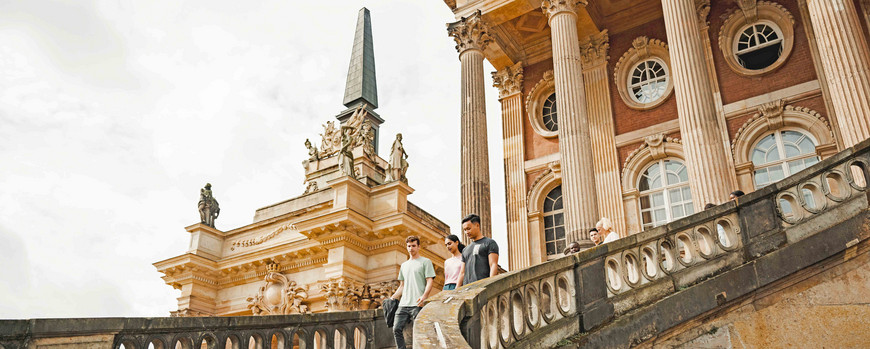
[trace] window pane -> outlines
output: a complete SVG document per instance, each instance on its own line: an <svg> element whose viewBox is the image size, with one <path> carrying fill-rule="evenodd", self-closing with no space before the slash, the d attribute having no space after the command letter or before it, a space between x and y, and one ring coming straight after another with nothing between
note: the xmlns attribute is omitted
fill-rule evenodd
<svg viewBox="0 0 870 349"><path fill-rule="evenodd" d="M556 251L564 251L566 244L564 240L560 240L556 241Z"/></svg>
<svg viewBox="0 0 870 349"><path fill-rule="evenodd" d="M562 226L555 228L555 238L558 239L564 239L565 237L565 232L564 227L560 227Z"/></svg>
<svg viewBox="0 0 870 349"><path fill-rule="evenodd" d="M641 208L644 209L649 209L651 206L651 202L649 196L641 196L640 198Z"/></svg>
<svg viewBox="0 0 870 349"><path fill-rule="evenodd" d="M547 243L546 244L546 248L548 256L549 255L554 255L557 253L555 243L551 242Z"/></svg>
<svg viewBox="0 0 870 349"><path fill-rule="evenodd" d="M552 215L550 215L544 217L544 224L545 228L550 228L554 226L554 220Z"/></svg>
<svg viewBox="0 0 870 349"><path fill-rule="evenodd" d="M681 195L682 191L679 187L674 189L670 189L669 192L669 196L670 202L678 202L683 200Z"/></svg>
<svg viewBox="0 0 870 349"><path fill-rule="evenodd" d="M781 165L777 165L768 168L768 174L770 178L770 181L773 182L778 181L784 178L784 175L783 170Z"/></svg>
<svg viewBox="0 0 870 349"><path fill-rule="evenodd" d="M545 241L552 241L555 239L554 234L554 229L550 229L545 229Z"/></svg>
<svg viewBox="0 0 870 349"><path fill-rule="evenodd" d="M684 187L683 190L683 199L686 200L690 200L692 199L690 187Z"/></svg>
<svg viewBox="0 0 870 349"><path fill-rule="evenodd" d="M798 156L801 154L800 148L793 144L789 144L787 142L784 146L785 153L787 158Z"/></svg>
<svg viewBox="0 0 870 349"><path fill-rule="evenodd" d="M691 202L685 204L684 207L685 214L688 215L694 214L694 208Z"/></svg>
<svg viewBox="0 0 870 349"><path fill-rule="evenodd" d="M656 207L663 206L664 204L664 198L663 193L655 193L649 196L651 197L654 206Z"/></svg>
<svg viewBox="0 0 870 349"><path fill-rule="evenodd" d="M644 223L646 224L653 223L651 211L645 211L643 212L642 213L642 218Z"/></svg>
<svg viewBox="0 0 870 349"><path fill-rule="evenodd" d="M561 195L555 202L553 205L553 210L559 210L563 208L563 203Z"/></svg>
<svg viewBox="0 0 870 349"><path fill-rule="evenodd" d="M672 207L672 213L674 217L674 218L678 218L683 217L683 209L681 205L677 205Z"/></svg>
<svg viewBox="0 0 870 349"><path fill-rule="evenodd" d="M557 226L563 226L564 224L564 214L562 213L558 213L553 216L554 218L554 225Z"/></svg>
<svg viewBox="0 0 870 349"><path fill-rule="evenodd" d="M667 220L666 211L663 209L658 209L654 211L655 222L656 221L657 222L661 221L665 221Z"/></svg>
<svg viewBox="0 0 870 349"><path fill-rule="evenodd" d="M768 174L768 170L765 168L763 169L759 169L755 171L755 182L756 186L760 186L765 185L770 182Z"/></svg>

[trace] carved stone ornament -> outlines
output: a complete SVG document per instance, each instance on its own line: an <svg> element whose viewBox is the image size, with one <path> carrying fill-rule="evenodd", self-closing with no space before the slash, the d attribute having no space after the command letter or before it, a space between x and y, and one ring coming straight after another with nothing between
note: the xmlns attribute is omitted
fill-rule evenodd
<svg viewBox="0 0 870 349"><path fill-rule="evenodd" d="M336 155L342 150L342 138L345 131L350 130L347 136L350 143L351 149L362 146L367 156L374 156L374 130L367 118L368 112L366 103L358 107L344 125L337 126L332 120L323 125L324 131L321 135L321 147L318 153L315 147L314 151L317 155L317 159L322 159ZM309 147L309 161L313 161L312 151Z"/></svg>
<svg viewBox="0 0 870 349"><path fill-rule="evenodd" d="M519 62L514 65L506 67L501 70L496 72L492 72L493 86L499 89L500 97L503 98L521 92L524 76L522 62Z"/></svg>
<svg viewBox="0 0 870 349"><path fill-rule="evenodd" d="M745 20L745 24L753 23L758 20L757 5L757 0L733 0L738 6L741 10L744 16Z"/></svg>
<svg viewBox="0 0 870 349"><path fill-rule="evenodd" d="M709 25L709 23L707 19L709 15L711 7L710 0L695 0L696 10L698 15L699 23L701 23L703 28Z"/></svg>
<svg viewBox="0 0 870 349"><path fill-rule="evenodd" d="M647 58L651 55L649 49L649 45L650 39L645 36L639 36L632 41L632 46L636 51L636 55L641 59Z"/></svg>
<svg viewBox="0 0 870 349"><path fill-rule="evenodd" d="M170 317L194 317L213 316L213 314L210 314L197 311L189 309L190 308L186 308L176 311L171 311L170 313Z"/></svg>
<svg viewBox="0 0 870 349"><path fill-rule="evenodd" d="M607 62L609 45L609 37L607 28L599 33L588 36L588 37L580 42L580 52L584 69L595 67Z"/></svg>
<svg viewBox="0 0 870 349"><path fill-rule="evenodd" d="M317 182L312 180L312 181L307 181L305 190L302 195L312 193L318 190Z"/></svg>
<svg viewBox="0 0 870 349"><path fill-rule="evenodd" d="M278 268L277 264L269 264L267 267L267 273L264 279L264 285L260 287L256 295L247 298L248 308L252 311L253 315L276 315L299 314L305 314L309 312L309 306L303 302L308 298L308 287L299 287L295 281L289 280L286 276L277 272Z"/></svg>
<svg viewBox="0 0 870 349"><path fill-rule="evenodd" d="M564 12L576 13L578 6L587 6L588 2L587 0L544 0L541 2L541 6L544 13L550 18L559 13Z"/></svg>
<svg viewBox="0 0 870 349"><path fill-rule="evenodd" d="M198 208L201 219L201 223L214 228L215 226L214 222L219 215L220 211L218 201L213 197L210 183L207 183L204 188L201 189L200 194L200 198L198 202Z"/></svg>
<svg viewBox="0 0 870 349"><path fill-rule="evenodd" d="M469 16L461 18L458 22L448 23L447 27L448 35L454 38L456 44L455 48L460 54L467 50L479 50L483 51L493 41L489 34L489 28L483 21L481 11L479 10Z"/></svg>
<svg viewBox="0 0 870 349"><path fill-rule="evenodd" d="M644 139L646 146L649 147L652 159L658 160L667 157L664 148L664 144L665 138L664 134L660 133L659 134L647 136Z"/></svg>
<svg viewBox="0 0 870 349"><path fill-rule="evenodd" d="M248 247L258 245L270 240L286 230L291 230L295 231L296 227L291 223L287 223L277 228L271 232L267 234L251 238L238 240L233 242L231 246L231 250L235 250L235 248L240 247Z"/></svg>
<svg viewBox="0 0 870 349"><path fill-rule="evenodd" d="M764 117L767 122L770 129L778 129L782 127L784 122L783 117L783 113L785 105L785 99L780 99L780 100L763 104L758 107L758 112Z"/></svg>

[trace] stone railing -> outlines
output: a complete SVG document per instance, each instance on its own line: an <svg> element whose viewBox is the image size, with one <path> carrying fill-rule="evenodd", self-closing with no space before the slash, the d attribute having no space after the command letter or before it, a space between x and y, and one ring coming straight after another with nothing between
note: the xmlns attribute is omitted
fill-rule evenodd
<svg viewBox="0 0 870 349"><path fill-rule="evenodd" d="M790 177L732 201L682 219L573 255L477 282L433 297L420 313L414 327L414 340L425 347L444 348L496 348L578 346L601 347L628 347L642 343L678 325L835 255L844 253L870 238L870 219L866 181L870 164L870 143L869 139Z"/></svg>
<svg viewBox="0 0 870 349"><path fill-rule="evenodd" d="M0 320L0 348L7 349L53 347L80 348L170 349L229 348L382 348L395 347L392 331L385 324L381 310L296 315L227 317L120 318L87 318L12 320Z"/></svg>

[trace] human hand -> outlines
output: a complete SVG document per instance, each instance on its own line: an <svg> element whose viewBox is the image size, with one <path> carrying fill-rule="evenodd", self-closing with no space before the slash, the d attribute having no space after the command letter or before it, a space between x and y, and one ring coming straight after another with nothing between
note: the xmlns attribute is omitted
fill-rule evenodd
<svg viewBox="0 0 870 349"><path fill-rule="evenodd" d="M425 301L427 297L426 296L422 296L416 300L416 304L418 307L422 307L423 306Z"/></svg>

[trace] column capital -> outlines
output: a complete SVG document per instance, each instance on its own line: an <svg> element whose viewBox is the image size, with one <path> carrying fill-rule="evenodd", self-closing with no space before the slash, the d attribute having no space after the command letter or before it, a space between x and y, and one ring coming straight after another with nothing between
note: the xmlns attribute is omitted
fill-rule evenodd
<svg viewBox="0 0 870 349"><path fill-rule="evenodd" d="M469 16L461 18L459 21L447 24L448 35L454 38L456 44L455 48L461 54L468 50L478 50L482 51L493 41L488 33L490 28L483 21L480 9Z"/></svg>
<svg viewBox="0 0 870 349"><path fill-rule="evenodd" d="M582 60L583 69L585 70L597 67L606 64L608 58L609 42L609 36L607 28L599 33L591 35L584 39L580 43L580 52Z"/></svg>
<svg viewBox="0 0 870 349"><path fill-rule="evenodd" d="M711 7L710 0L695 0L695 3L698 16L699 23L702 27L708 27L709 25L708 17L710 12Z"/></svg>
<svg viewBox="0 0 870 349"><path fill-rule="evenodd" d="M541 7L545 15L549 18L553 18L556 14L564 12L575 14L579 6L585 7L589 0L542 0Z"/></svg>
<svg viewBox="0 0 870 349"><path fill-rule="evenodd" d="M493 86L499 89L499 97L503 98L522 92L523 76L523 67L522 62L519 62L514 65L506 67L501 70L494 72L492 72Z"/></svg>

